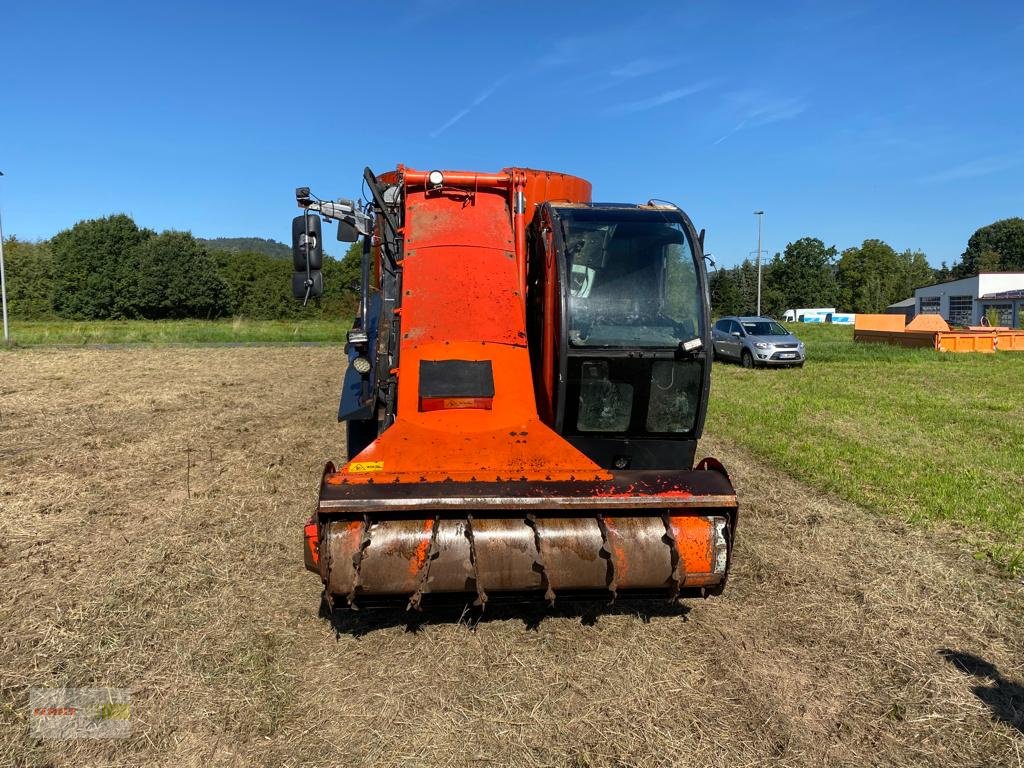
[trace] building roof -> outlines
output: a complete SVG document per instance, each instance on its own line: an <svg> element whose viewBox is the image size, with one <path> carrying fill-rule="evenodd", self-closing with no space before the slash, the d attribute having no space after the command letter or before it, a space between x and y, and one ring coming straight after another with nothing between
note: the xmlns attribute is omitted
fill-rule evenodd
<svg viewBox="0 0 1024 768"><path fill-rule="evenodd" d="M916 297L911 297L901 301L895 302L887 306L889 308L916 307Z"/></svg>
<svg viewBox="0 0 1024 768"><path fill-rule="evenodd" d="M1002 271L1000 272L981 272L958 278L950 278L946 280L919 287L917 290L924 289L961 281L976 279L985 276L999 275L1008 276L1017 276L1024 277L1024 273L1015 271Z"/></svg>
<svg viewBox="0 0 1024 768"><path fill-rule="evenodd" d="M1017 290L1012 290L987 294L980 296L978 300L1003 300L1024 299L1024 289L1015 289Z"/></svg>

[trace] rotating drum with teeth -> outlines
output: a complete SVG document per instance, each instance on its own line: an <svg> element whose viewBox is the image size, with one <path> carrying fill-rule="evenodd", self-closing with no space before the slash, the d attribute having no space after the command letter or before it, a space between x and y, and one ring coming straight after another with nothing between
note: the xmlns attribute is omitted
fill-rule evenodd
<svg viewBox="0 0 1024 768"><path fill-rule="evenodd" d="M489 498L489 505L470 514L453 513L451 506L470 499L401 499L390 508L377 497L360 516L339 514L340 509L362 505L352 498L333 504L323 498L318 518L307 527L307 567L319 573L332 600L355 607L362 603L395 602L418 608L425 595L467 596L480 606L490 598L513 597L553 600L559 595L600 597L657 592L669 597L720 593L728 572L736 505L727 477L712 471L686 472L692 484L704 484L704 494L638 494L625 499L606 495L549 497L555 508L520 511L493 508L527 501L516 497ZM435 508L421 510L433 516L412 519L403 515L420 504Z"/></svg>

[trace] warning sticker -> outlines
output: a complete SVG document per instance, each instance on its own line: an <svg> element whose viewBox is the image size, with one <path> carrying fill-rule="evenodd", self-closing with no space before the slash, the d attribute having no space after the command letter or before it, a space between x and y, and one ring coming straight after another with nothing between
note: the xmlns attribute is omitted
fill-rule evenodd
<svg viewBox="0 0 1024 768"><path fill-rule="evenodd" d="M384 461L364 461L362 462L353 462L348 467L348 472L353 473L364 473L381 472L384 468Z"/></svg>

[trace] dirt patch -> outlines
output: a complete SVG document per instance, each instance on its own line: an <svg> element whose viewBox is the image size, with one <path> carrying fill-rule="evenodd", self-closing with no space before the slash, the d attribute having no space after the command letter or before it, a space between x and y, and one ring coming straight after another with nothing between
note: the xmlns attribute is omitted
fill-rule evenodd
<svg viewBox="0 0 1024 768"><path fill-rule="evenodd" d="M1024 587L977 564L945 529L922 530L830 500L712 439L701 447L725 460L739 489L742 511L734 577L724 598L672 606L489 610L482 619L452 610L413 619L396 610L330 620L318 615L319 584L302 569L299 539L324 459L340 457L343 432L334 420L342 357L338 348L24 350L0 355L0 759L3 764L344 765L1022 765L1024 759ZM132 692L132 735L120 741L42 742L28 734L28 688L64 686L129 688Z"/></svg>

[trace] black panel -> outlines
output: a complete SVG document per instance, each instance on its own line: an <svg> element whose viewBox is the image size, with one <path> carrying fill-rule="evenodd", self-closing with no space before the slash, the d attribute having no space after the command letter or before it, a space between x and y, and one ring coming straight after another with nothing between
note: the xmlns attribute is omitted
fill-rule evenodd
<svg viewBox="0 0 1024 768"><path fill-rule="evenodd" d="M618 471L623 469L634 470L667 470L690 469L693 465L697 442L693 439L622 438L582 435L571 435L564 438L571 444L603 468ZM616 466L616 462L624 463L624 466Z"/></svg>
<svg viewBox="0 0 1024 768"><path fill-rule="evenodd" d="M424 398L487 398L495 396L491 360L477 361L453 360L428 361L423 359L420 364L419 397Z"/></svg>

